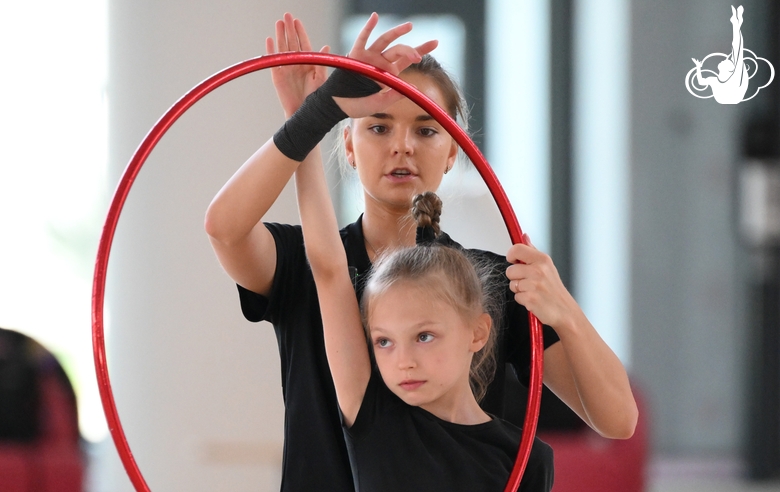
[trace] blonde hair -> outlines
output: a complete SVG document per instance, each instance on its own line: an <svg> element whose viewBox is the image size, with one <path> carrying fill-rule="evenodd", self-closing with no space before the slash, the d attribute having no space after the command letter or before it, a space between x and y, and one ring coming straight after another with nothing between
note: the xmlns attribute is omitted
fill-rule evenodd
<svg viewBox="0 0 780 492"><path fill-rule="evenodd" d="M393 250L381 256L374 265L366 284L361 303L361 308L367 335L370 331L369 316L372 301L399 282L412 282L416 285L422 287L434 297L450 305L465 319L472 320L483 313L488 313L494 322L490 329L488 340L484 347L473 356L470 369L470 385L477 402L483 398L494 376L496 367L495 351L497 326L496 297L492 295L492 289L487 286L490 276L487 268L476 264L461 250L434 242L428 245L421 245ZM435 235L439 235L439 218L441 211L441 200L431 191L415 197L412 214L420 227L432 227Z"/></svg>

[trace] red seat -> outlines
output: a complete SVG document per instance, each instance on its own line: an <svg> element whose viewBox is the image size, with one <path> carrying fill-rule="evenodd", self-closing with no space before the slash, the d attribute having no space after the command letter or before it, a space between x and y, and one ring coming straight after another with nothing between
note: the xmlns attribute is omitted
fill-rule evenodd
<svg viewBox="0 0 780 492"><path fill-rule="evenodd" d="M633 387L639 411L639 418L633 438L625 440L605 439L588 427L572 431L540 431L537 436L553 448L555 467L554 492L643 492L645 488L645 477L648 448L648 419L639 392Z"/></svg>
<svg viewBox="0 0 780 492"><path fill-rule="evenodd" d="M75 394L61 367L50 353L31 339L15 332L0 329L0 345L12 337L16 343L23 337L23 343L5 344L4 349L10 346L26 348L25 357L31 357L35 371L37 399L37 432L32 439L0 439L0 489L4 492L82 492L85 469L85 456L81 449Z"/></svg>

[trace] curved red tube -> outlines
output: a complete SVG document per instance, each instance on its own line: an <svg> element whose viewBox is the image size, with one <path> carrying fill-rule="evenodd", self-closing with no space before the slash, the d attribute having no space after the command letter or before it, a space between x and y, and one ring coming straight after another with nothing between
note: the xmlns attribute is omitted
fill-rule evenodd
<svg viewBox="0 0 780 492"><path fill-rule="evenodd" d="M121 178L110 205L99 244L93 280L92 307L92 328L93 350L100 395L110 432L128 476L138 492L150 490L136 463L121 425L111 387L106 358L103 315L107 268L112 242L123 206L138 173L151 152L162 137L178 118L198 101L217 87L246 74L272 67L301 64L321 65L352 70L389 86L406 96L435 118L455 139L478 170L495 200L513 243L522 242L522 232L508 198L491 168L478 148L463 130L444 110L414 87L395 76L375 67L344 56L311 52L290 52L263 56L245 61L224 69L197 85L176 102L158 121L146 136L132 157ZM526 413L521 440L515 464L504 492L517 491L528 459L536 432L542 389L542 363L543 345L541 324L536 317L529 313L531 348L530 382Z"/></svg>

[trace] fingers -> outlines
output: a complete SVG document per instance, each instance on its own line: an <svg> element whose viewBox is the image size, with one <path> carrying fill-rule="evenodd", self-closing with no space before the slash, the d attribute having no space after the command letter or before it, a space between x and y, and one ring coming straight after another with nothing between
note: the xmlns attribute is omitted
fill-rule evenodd
<svg viewBox="0 0 780 492"><path fill-rule="evenodd" d="M301 20L296 18L289 13L285 13L283 19L276 21L275 28L276 43L280 52L295 51L312 51L311 43Z"/></svg>
<svg viewBox="0 0 780 492"><path fill-rule="evenodd" d="M385 50L382 54L385 60L389 61L392 64L393 70L387 70L396 75L397 75L412 63L416 63L420 61L421 57L414 48L406 45L401 45L399 44Z"/></svg>
<svg viewBox="0 0 780 492"><path fill-rule="evenodd" d="M364 50L369 38L371 33L376 26L378 22L378 15L375 11L369 18L363 28L358 35L352 47L352 51L359 50L361 51Z"/></svg>
<svg viewBox="0 0 780 492"><path fill-rule="evenodd" d="M297 34L297 37L300 43L300 49L303 51L312 51L311 43L306 32L302 22L298 19L294 19L294 24L295 30Z"/></svg>
<svg viewBox="0 0 780 492"><path fill-rule="evenodd" d="M539 260L543 254L531 246L525 244L519 243L511 246L507 254L507 261L513 264L518 263L524 263L528 264Z"/></svg>
<svg viewBox="0 0 780 492"><path fill-rule="evenodd" d="M275 53L274 44L273 38L269 37L267 37L265 41L265 44L266 54L273 54Z"/></svg>
<svg viewBox="0 0 780 492"><path fill-rule="evenodd" d="M391 43L412 30L412 25L410 21L397 26L387 31L377 38L368 49L372 51L379 52L384 51Z"/></svg>
<svg viewBox="0 0 780 492"><path fill-rule="evenodd" d="M418 54L422 56L431 52L438 46L438 40L431 40L420 45L415 48Z"/></svg>
<svg viewBox="0 0 780 492"><path fill-rule="evenodd" d="M275 24L275 30L276 42L279 52L284 52L288 51L287 46L287 41L285 33L285 24L283 20L278 20Z"/></svg>
<svg viewBox="0 0 780 492"><path fill-rule="evenodd" d="M298 35L296 31L295 20L290 13L285 13L284 18L284 30L287 42L287 49L284 51L301 51L300 47Z"/></svg>

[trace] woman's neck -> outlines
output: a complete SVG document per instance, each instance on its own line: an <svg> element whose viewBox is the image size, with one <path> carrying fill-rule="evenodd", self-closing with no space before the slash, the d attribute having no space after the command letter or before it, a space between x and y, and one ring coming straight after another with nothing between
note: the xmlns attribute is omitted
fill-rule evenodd
<svg viewBox="0 0 780 492"><path fill-rule="evenodd" d="M362 220L363 235L366 243L366 249L372 262L380 254L384 251L406 246L411 246L415 245L416 225L413 221L408 210L395 210L367 205Z"/></svg>

